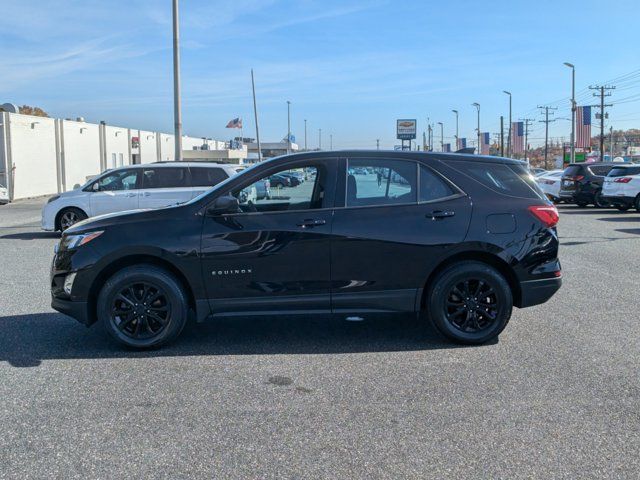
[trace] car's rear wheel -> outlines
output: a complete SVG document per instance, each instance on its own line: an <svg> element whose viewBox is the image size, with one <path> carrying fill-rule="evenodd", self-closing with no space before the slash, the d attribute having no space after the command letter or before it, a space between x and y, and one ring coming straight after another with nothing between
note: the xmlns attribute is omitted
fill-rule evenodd
<svg viewBox="0 0 640 480"><path fill-rule="evenodd" d="M620 211L625 212L629 210L630 208L630 206L628 205L617 205L616 208Z"/></svg>
<svg viewBox="0 0 640 480"><path fill-rule="evenodd" d="M594 206L598 208L606 208L610 207L610 206L609 202L603 199L602 196L601 192L597 192L594 196Z"/></svg>
<svg viewBox="0 0 640 480"><path fill-rule="evenodd" d="M513 305L513 296L508 283L502 274L492 267L482 262L468 261L452 265L440 273L430 287L427 299L427 313L436 327L444 336L458 343L473 344L481 344L498 336L506 326L510 318Z"/></svg>
<svg viewBox="0 0 640 480"><path fill-rule="evenodd" d="M177 337L185 325L188 313L188 297L181 283L168 271L152 265L135 265L120 270L105 283L98 296L97 315L106 331L119 343L132 348L146 348L157 347L168 343Z"/></svg>
<svg viewBox="0 0 640 480"><path fill-rule="evenodd" d="M63 232L72 226L81 221L89 217L81 210L77 208L71 207L62 210L58 215L57 224L56 226L59 231Z"/></svg>
<svg viewBox="0 0 640 480"><path fill-rule="evenodd" d="M634 207L639 213L640 211L640 194L638 194L635 199L634 202Z"/></svg>

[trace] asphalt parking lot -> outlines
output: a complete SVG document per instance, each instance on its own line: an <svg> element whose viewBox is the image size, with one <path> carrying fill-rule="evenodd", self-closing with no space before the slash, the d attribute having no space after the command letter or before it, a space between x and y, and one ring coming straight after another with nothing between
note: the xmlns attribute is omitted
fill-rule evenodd
<svg viewBox="0 0 640 480"><path fill-rule="evenodd" d="M579 478L638 478L640 474L640 214L590 208L561 207L560 234L565 286L547 305L517 311L497 343L476 347L453 346L412 316L382 316L355 323L338 318L299 318L229 319L203 325L190 325L176 344L158 351L140 353L120 349L98 328L86 328L49 307L48 271L57 235L39 231L41 200L28 200L0 208L0 478L376 478Z"/></svg>

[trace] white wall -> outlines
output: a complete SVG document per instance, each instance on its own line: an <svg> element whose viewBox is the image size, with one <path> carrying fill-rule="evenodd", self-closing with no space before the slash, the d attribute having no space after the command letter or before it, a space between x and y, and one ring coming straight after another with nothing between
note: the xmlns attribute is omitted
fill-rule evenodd
<svg viewBox="0 0 640 480"><path fill-rule="evenodd" d="M11 163L15 168L12 175L8 172L8 180L12 180L13 186L14 198L24 198L34 196L58 193L58 185L56 151L56 131L54 119L33 116L13 114L6 114L5 118L9 119L8 141L10 142L10 155Z"/></svg>
<svg viewBox="0 0 640 480"><path fill-rule="evenodd" d="M158 157L156 137L156 133L154 132L140 130L139 132L141 160L140 163L144 164L158 161Z"/></svg>
<svg viewBox="0 0 640 480"><path fill-rule="evenodd" d="M107 126L104 127L105 134L105 148L106 168L112 168L130 164L128 145L129 144L128 129L119 127Z"/></svg>
<svg viewBox="0 0 640 480"><path fill-rule="evenodd" d="M100 152L99 125L81 122L62 120L62 138L63 142L62 146L64 170L64 191L73 190L75 186L84 184L87 180L87 176L95 176L101 172L100 161Z"/></svg>
<svg viewBox="0 0 640 480"><path fill-rule="evenodd" d="M174 135L159 133L158 137L160 152L160 161L173 161L175 158L175 139Z"/></svg>

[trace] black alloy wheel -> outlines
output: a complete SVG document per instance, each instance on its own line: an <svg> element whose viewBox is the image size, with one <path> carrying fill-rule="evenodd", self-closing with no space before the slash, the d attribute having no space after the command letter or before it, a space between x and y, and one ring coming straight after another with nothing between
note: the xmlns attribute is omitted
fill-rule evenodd
<svg viewBox="0 0 640 480"><path fill-rule="evenodd" d="M634 207L636 210L636 211L640 212L640 194L638 194L635 199L634 202Z"/></svg>
<svg viewBox="0 0 640 480"><path fill-rule="evenodd" d="M480 344L497 337L506 326L510 318L513 305L513 297L509 284L503 275L492 266L478 261L463 261L454 264L439 273L429 287L425 304L428 315L438 330L444 335L455 342L469 344Z"/></svg>
<svg viewBox="0 0 640 480"><path fill-rule="evenodd" d="M105 330L119 343L132 348L152 348L168 343L178 336L186 323L189 306L188 296L181 282L169 271L154 265L141 264L127 267L120 270L105 282L98 296L97 315Z"/></svg>
<svg viewBox="0 0 640 480"><path fill-rule="evenodd" d="M470 333L478 333L489 328L497 321L498 309L498 300L495 292L490 284L483 279L470 278L454 285L449 291L446 302L446 317L453 326L463 332Z"/></svg>
<svg viewBox="0 0 640 480"><path fill-rule="evenodd" d="M110 319L114 326L126 336L136 340L148 339L157 335L168 326L171 315L171 305L165 292L160 288L148 282L140 282L128 285L121 289L112 302Z"/></svg>
<svg viewBox="0 0 640 480"><path fill-rule="evenodd" d="M605 201L602 197L601 191L598 191L594 196L594 206L598 208L607 208L610 206L609 202Z"/></svg>

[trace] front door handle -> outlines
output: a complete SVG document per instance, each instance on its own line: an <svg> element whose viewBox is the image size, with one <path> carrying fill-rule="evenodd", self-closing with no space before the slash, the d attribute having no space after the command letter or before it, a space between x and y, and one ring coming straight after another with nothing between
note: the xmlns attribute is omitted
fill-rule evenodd
<svg viewBox="0 0 640 480"><path fill-rule="evenodd" d="M300 227L305 228L310 228L318 226L325 225L326 221L322 219L306 219L302 221L303 222L296 224Z"/></svg>
<svg viewBox="0 0 640 480"><path fill-rule="evenodd" d="M149 192L144 192L144 196L147 197L145 196L149 196L152 194Z"/></svg>
<svg viewBox="0 0 640 480"><path fill-rule="evenodd" d="M134 197L138 195L135 193L127 193L126 196L129 197Z"/></svg>
<svg viewBox="0 0 640 480"><path fill-rule="evenodd" d="M438 220L450 217L454 217L455 213L454 211L447 211L437 210L431 212L426 215L426 217L431 219L432 220Z"/></svg>

